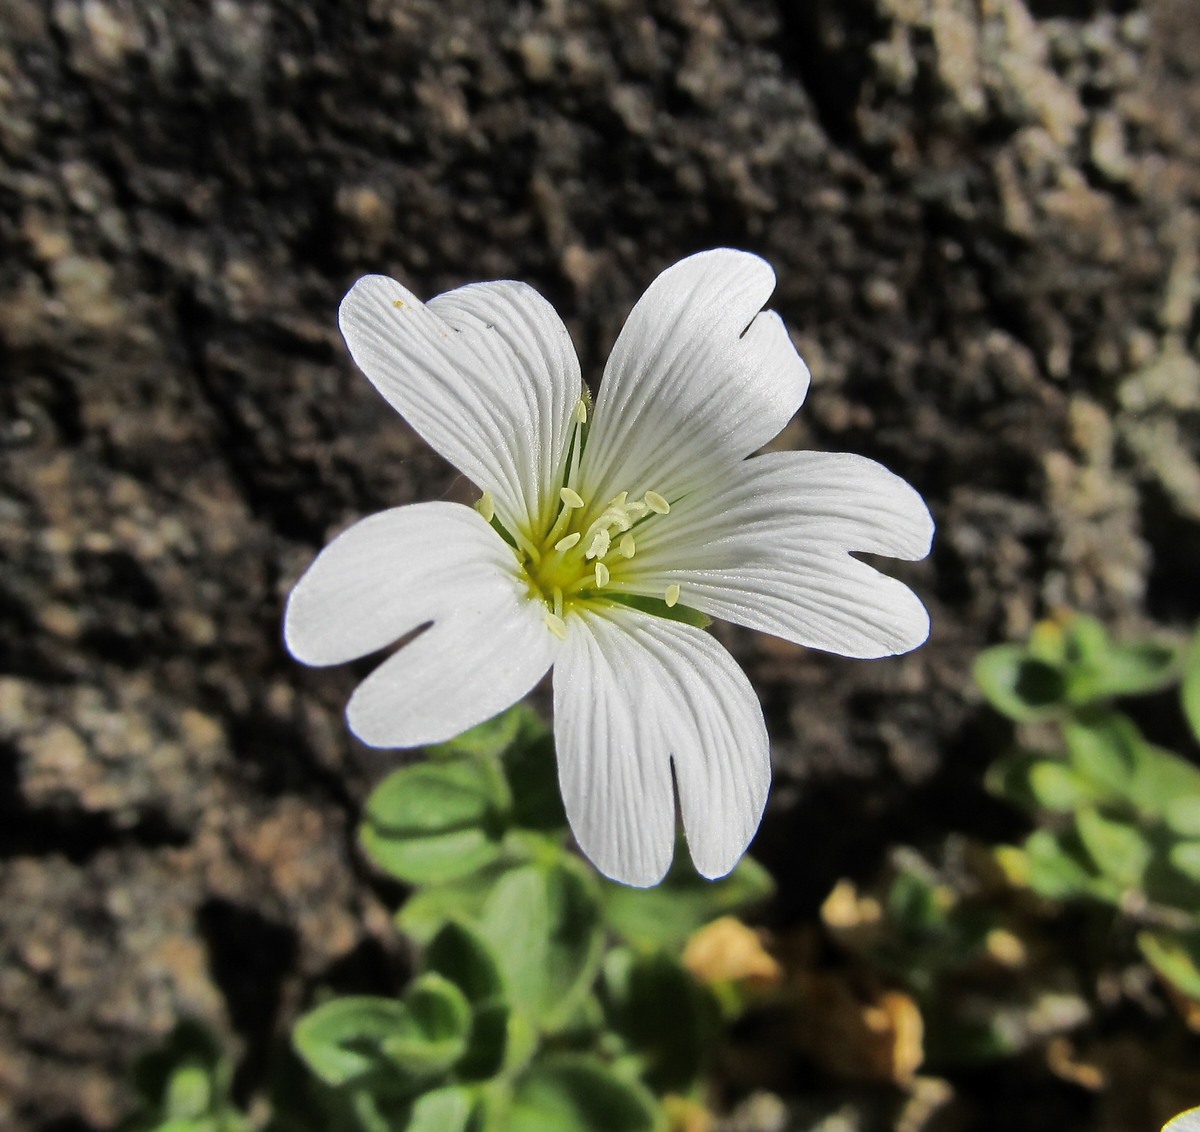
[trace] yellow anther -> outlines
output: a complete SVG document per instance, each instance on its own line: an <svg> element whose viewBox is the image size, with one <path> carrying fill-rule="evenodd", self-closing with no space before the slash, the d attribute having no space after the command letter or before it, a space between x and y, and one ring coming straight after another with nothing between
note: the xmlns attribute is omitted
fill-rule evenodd
<svg viewBox="0 0 1200 1132"><path fill-rule="evenodd" d="M491 522L495 513L493 496L490 492L485 490L480 498L475 504L475 508L487 522Z"/></svg>
<svg viewBox="0 0 1200 1132"><path fill-rule="evenodd" d="M665 515L669 513L670 509L670 504L663 496L656 492L652 491L646 491L644 495L645 504L653 511L658 514Z"/></svg>
<svg viewBox="0 0 1200 1132"><path fill-rule="evenodd" d="M577 424L582 425L586 423L588 416L588 408L585 400L581 397L576 404L574 412L574 418Z"/></svg>
<svg viewBox="0 0 1200 1132"><path fill-rule="evenodd" d="M554 545L554 549L561 553L568 551L581 541L582 536L579 532L575 532L560 539Z"/></svg>
<svg viewBox="0 0 1200 1132"><path fill-rule="evenodd" d="M595 569L595 583L597 588L601 589L607 586L610 579L610 570L601 562L597 562Z"/></svg>
<svg viewBox="0 0 1200 1132"><path fill-rule="evenodd" d="M544 617L544 621L548 629L560 640L566 640L568 635L567 627L563 618L551 612L547 611Z"/></svg>
<svg viewBox="0 0 1200 1132"><path fill-rule="evenodd" d="M602 528L596 532L585 554L585 559L603 558L609 551L611 544L611 537L606 529Z"/></svg>
<svg viewBox="0 0 1200 1132"><path fill-rule="evenodd" d="M632 534L625 533L622 537L619 544L619 552L621 556L627 559L632 559L635 554L635 543Z"/></svg>
<svg viewBox="0 0 1200 1132"><path fill-rule="evenodd" d="M681 587L678 583L673 583L667 587L665 594L665 603L668 608L674 607L679 600L681 593Z"/></svg>
<svg viewBox="0 0 1200 1132"><path fill-rule="evenodd" d="M403 300L398 299L393 301L393 306L397 309L404 309L406 305Z"/></svg>
<svg viewBox="0 0 1200 1132"><path fill-rule="evenodd" d="M574 509L584 508L585 502L578 492L571 488L567 487L563 487L560 491L560 498L562 502L567 508Z"/></svg>

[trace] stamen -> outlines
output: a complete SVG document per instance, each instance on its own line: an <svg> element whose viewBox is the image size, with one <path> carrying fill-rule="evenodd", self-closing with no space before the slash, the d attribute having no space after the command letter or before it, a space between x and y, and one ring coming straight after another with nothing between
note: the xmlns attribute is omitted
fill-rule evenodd
<svg viewBox="0 0 1200 1132"><path fill-rule="evenodd" d="M645 504L653 511L658 514L665 515L669 513L670 509L670 503L660 494L653 491L645 491L644 496Z"/></svg>
<svg viewBox="0 0 1200 1132"><path fill-rule="evenodd" d="M566 508L573 509L578 509L585 507L585 502L578 492L569 487L563 487L560 491L560 498Z"/></svg>
<svg viewBox="0 0 1200 1132"><path fill-rule="evenodd" d="M493 496L490 491L485 490L480 498L475 505L475 509L479 512L486 522L490 523L494 517L495 512Z"/></svg>
<svg viewBox="0 0 1200 1132"><path fill-rule="evenodd" d="M544 621L547 627L555 637L561 640L567 640L568 632L565 621L559 616L548 611L544 616Z"/></svg>
<svg viewBox="0 0 1200 1132"><path fill-rule="evenodd" d="M619 544L619 552L621 556L627 559L632 559L635 554L635 543L632 534L625 533L622 537Z"/></svg>
<svg viewBox="0 0 1200 1132"><path fill-rule="evenodd" d="M597 562L595 568L595 583L597 588L602 589L607 586L610 579L610 572L603 562Z"/></svg>
<svg viewBox="0 0 1200 1132"><path fill-rule="evenodd" d="M574 418L577 424L582 425L587 422L588 414L588 409L586 401L581 397L576 404L574 412Z"/></svg>
<svg viewBox="0 0 1200 1132"><path fill-rule="evenodd" d="M580 542L582 537L581 533L575 532L560 539L554 545L555 550L561 553L568 551Z"/></svg>
<svg viewBox="0 0 1200 1132"><path fill-rule="evenodd" d="M676 583L672 583L667 588L665 592L665 603L668 608L674 607L679 600L681 593L681 589L680 585Z"/></svg>
<svg viewBox="0 0 1200 1132"><path fill-rule="evenodd" d="M554 615L561 619L563 615L563 597L562 588L555 586L552 591L553 603L553 611Z"/></svg>
<svg viewBox="0 0 1200 1132"><path fill-rule="evenodd" d="M585 559L603 558L609 551L611 544L611 537L606 529L602 528L596 532L585 554Z"/></svg>

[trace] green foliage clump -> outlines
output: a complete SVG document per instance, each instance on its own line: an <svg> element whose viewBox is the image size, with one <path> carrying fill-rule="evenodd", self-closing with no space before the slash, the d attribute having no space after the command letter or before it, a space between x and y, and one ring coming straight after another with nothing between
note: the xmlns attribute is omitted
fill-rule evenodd
<svg viewBox="0 0 1200 1132"><path fill-rule="evenodd" d="M1095 619L1077 615L1039 624L1026 645L1002 645L981 653L974 670L977 682L993 706L1015 721L1041 723L1044 742L1026 744L990 768L988 787L1032 813L1039 824L1020 847L1001 847L997 857L1011 878L1054 900L1084 898L1111 906L1136 927L1138 948L1161 977L1185 996L1200 1000L1200 768L1176 753L1148 741L1129 716L1113 707L1112 700L1179 687L1182 709L1194 739L1200 741L1200 634L1185 648L1153 641L1114 642Z"/></svg>
<svg viewBox="0 0 1200 1132"><path fill-rule="evenodd" d="M359 835L364 852L379 868L414 888L395 918L400 929L421 948L419 972L402 998L333 998L302 1018L294 1031L294 1048L319 1080L331 1127L364 1132L463 1132L504 1128L519 1132L638 1132L663 1126L662 1095L698 1091L720 1026L717 999L680 964L679 952L688 935L717 916L766 897L772 888L767 873L748 859L726 880L710 884L682 865L656 890L635 890L607 881L569 847L565 816L557 793L553 739L534 713L519 707L448 744L430 750L428 761L395 771L371 794Z"/></svg>
<svg viewBox="0 0 1200 1132"><path fill-rule="evenodd" d="M212 1036L198 1024L185 1020L177 1025L162 1048L142 1058L135 1068L133 1084L136 1096L136 1112L124 1126L124 1132L248 1132L250 1125L231 1099L232 1066Z"/></svg>
<svg viewBox="0 0 1200 1132"><path fill-rule="evenodd" d="M395 922L417 951L417 970L401 996L329 997L299 1019L291 1043L309 1076L278 1089L260 1125L277 1132L648 1132L668 1126L667 1107L699 1100L730 1001L696 978L680 961L684 944L702 925L768 897L774 887L766 870L747 858L721 882L700 879L682 852L667 879L655 889L631 889L605 879L572 848L558 791L552 735L534 713L521 705L455 740L427 751L427 760L392 772L367 799L358 842L373 865L410 887ZM206 1104L176 1102L181 1086L156 1085L136 1132L240 1132L249 1126L227 1102L228 1071L214 1054L208 1061L180 1063L171 1071L191 1081L199 1065L207 1075ZM209 1123L175 1124L176 1114L194 1112ZM169 1066L170 1050L154 1056Z"/></svg>

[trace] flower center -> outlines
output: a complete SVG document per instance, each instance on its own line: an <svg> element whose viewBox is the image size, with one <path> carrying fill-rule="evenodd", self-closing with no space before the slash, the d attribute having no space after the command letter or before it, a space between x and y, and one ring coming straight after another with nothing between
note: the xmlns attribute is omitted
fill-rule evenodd
<svg viewBox="0 0 1200 1132"><path fill-rule="evenodd" d="M636 555L636 526L670 510L669 502L656 492L647 491L641 500L628 500L628 492L622 492L597 511L572 488L564 487L560 492L561 508L554 523L540 544L522 545L524 574L529 583L531 595L540 598L548 606L547 625L557 636L566 637L564 614L578 601L587 601L609 591L619 591L626 566Z"/></svg>
<svg viewBox="0 0 1200 1132"><path fill-rule="evenodd" d="M575 605L628 591L624 576L637 551L637 527L670 512L669 501L657 492L648 489L639 500L630 500L625 490L600 507L580 495L576 487L580 459L586 438L587 404L582 398L576 409L574 434L568 460L566 483L559 491L559 507L553 523L540 539L531 528L511 534L523 577L531 596L546 604L546 627L562 640L568 635L564 616ZM475 505L490 523L493 518L493 505L489 492ZM666 607L674 607L680 596L679 585L668 586L664 595Z"/></svg>

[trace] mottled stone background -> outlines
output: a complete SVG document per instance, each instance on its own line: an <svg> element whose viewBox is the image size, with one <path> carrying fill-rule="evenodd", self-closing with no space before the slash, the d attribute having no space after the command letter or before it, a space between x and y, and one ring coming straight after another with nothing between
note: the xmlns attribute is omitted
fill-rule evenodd
<svg viewBox="0 0 1200 1132"><path fill-rule="evenodd" d="M283 653L278 625L284 593L328 535L367 511L464 490L353 369L334 327L337 301L361 272L390 271L426 295L472 280L513 276L533 283L562 310L593 381L629 307L657 271L686 252L724 243L766 255L781 278L774 301L814 372L812 393L784 443L870 454L911 480L929 499L941 529L931 560L897 570L925 596L935 619L931 643L908 658L857 664L742 633L721 633L754 677L768 712L779 778L758 850L783 881L777 922L808 916L838 875L868 876L889 843L933 841L950 828L995 834L1010 820L979 788L980 770L1005 738L969 686L969 662L981 645L1025 632L1039 614L1069 604L1127 625L1182 626L1200 614L1200 362L1200 5L1192 0L405 0L0 0L0 1127L65 1131L109 1127L122 1113L121 1073L182 1014L203 1018L242 1045L248 1080L315 981L374 987L402 962L386 916L390 901L353 852L358 802L393 759L354 744L339 717L355 673L303 671Z"/></svg>

